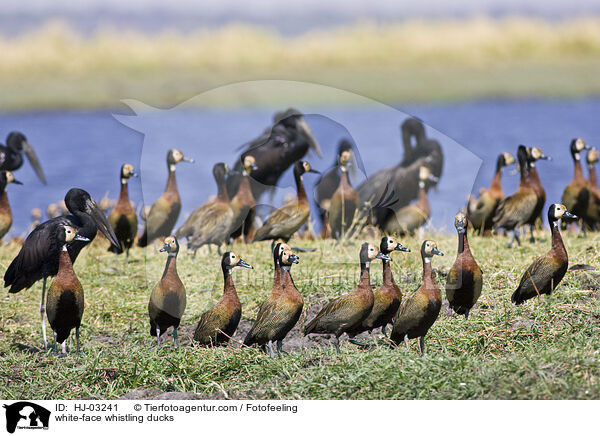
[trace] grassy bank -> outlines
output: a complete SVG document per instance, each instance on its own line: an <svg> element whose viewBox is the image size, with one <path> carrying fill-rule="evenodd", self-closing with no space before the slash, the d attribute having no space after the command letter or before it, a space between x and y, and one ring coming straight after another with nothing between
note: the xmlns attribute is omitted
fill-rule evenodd
<svg viewBox="0 0 600 436"><path fill-rule="evenodd" d="M243 307L242 321L230 348L202 349L191 346L194 325L200 315L221 297L222 283L217 254L201 253L194 259L182 252L177 266L188 293L188 304L181 328L182 348L173 350L171 337L164 338L164 347L157 353L151 349L146 307L151 288L161 276L165 256L148 250L147 264L140 249L133 250L133 261L128 266L105 251L105 240L83 250L75 268L87 294L82 333L83 354L58 357L42 350L39 326L39 285L15 295L6 295L0 301L0 398L66 399L71 398L117 398L133 390L146 390L148 396L170 391L193 392L204 398L282 399L543 399L600 398L600 288L596 272L569 272L553 296L516 308L509 300L525 267L550 244L548 232L543 234L539 243L510 250L505 248L508 239L471 238L471 246L484 272L484 292L470 319L445 317L445 308L428 335L428 356L420 357L414 340L410 348L389 349L381 333L360 336L362 341L374 344L370 352L344 341L338 356L326 338L302 339L296 327L284 344L285 355L273 360L257 349L244 348L239 345L253 320L258 306L270 290L272 276L267 244L237 245L233 249L256 268L233 273ZM356 286L358 242L337 248L331 240L319 241L292 241L292 246L317 247L315 253L300 253L301 263L293 268L294 280L306 303L301 322L327 300ZM419 240L409 238L403 241L413 253L394 253L394 275L406 296L416 290L420 276ZM565 239L572 265L581 262L600 269L597 251L599 235L584 239L569 235ZM433 260L441 287L457 250L455 237L432 235L447 256ZM19 248L11 244L0 249L0 268L3 272ZM381 282L380 264L374 264L372 280Z"/></svg>
<svg viewBox="0 0 600 436"><path fill-rule="evenodd" d="M90 37L83 37L54 22L36 32L16 37L0 39L3 60L0 64L0 91L3 95L0 110L21 110L33 108L116 106L122 98L135 98L151 104L166 106L176 104L200 93L229 83L250 80L277 79L307 81L341 88L387 102L441 100L497 96L575 97L600 94L600 85L596 79L600 70L600 18L576 19L563 22L550 22L520 18L498 20L473 18L464 20L412 21L381 27L365 24L286 37L258 28L231 26L212 32L200 31L185 35L175 32L147 35L106 30ZM234 95L215 104L234 105L253 102L250 95ZM307 103L322 103L317 95L303 97ZM272 95L273 102L277 104L277 95Z"/></svg>

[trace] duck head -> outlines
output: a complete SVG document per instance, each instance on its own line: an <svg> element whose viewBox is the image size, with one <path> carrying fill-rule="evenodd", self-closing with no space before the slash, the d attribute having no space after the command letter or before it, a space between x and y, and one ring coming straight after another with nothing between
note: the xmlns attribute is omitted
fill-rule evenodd
<svg viewBox="0 0 600 436"><path fill-rule="evenodd" d="M289 247L283 249L279 257L279 261L282 266L283 267L287 266L291 266L293 264L298 264L299 262L299 257L293 253Z"/></svg>
<svg viewBox="0 0 600 436"><path fill-rule="evenodd" d="M504 152L498 156L497 165L497 170L499 170L507 166L511 165L515 163L515 158L509 153L508 152Z"/></svg>
<svg viewBox="0 0 600 436"><path fill-rule="evenodd" d="M22 185L22 182L16 180L12 172L10 171L0 171L0 191L2 191L6 186L7 185L11 183Z"/></svg>
<svg viewBox="0 0 600 436"><path fill-rule="evenodd" d="M596 164L598 161L600 156L599 155L599 150L593 147L588 150L587 157L586 157L588 165L592 166Z"/></svg>
<svg viewBox="0 0 600 436"><path fill-rule="evenodd" d="M65 251L67 244L73 241L78 241L89 242L90 239L82 236L77 233L77 229L75 227L67 225L59 227L58 234L59 238L59 242L63 247Z"/></svg>
<svg viewBox="0 0 600 436"><path fill-rule="evenodd" d="M221 265L223 270L231 271L235 267L239 266L244 268L253 269L253 266L245 262L240 256L233 252L225 252L222 257Z"/></svg>
<svg viewBox="0 0 600 436"><path fill-rule="evenodd" d="M577 216L568 212L567 208L562 204L553 204L549 206L548 215L548 220L550 224L558 225L557 224L560 219L578 220Z"/></svg>
<svg viewBox="0 0 600 436"><path fill-rule="evenodd" d="M179 249L179 244L177 238L172 235L165 238L163 246L159 251L162 252L167 252L169 256L177 256Z"/></svg>
<svg viewBox="0 0 600 436"><path fill-rule="evenodd" d="M174 171L176 164L183 162L194 163L194 159L186 157L180 150L176 149L170 149L167 154L167 163L171 171Z"/></svg>
<svg viewBox="0 0 600 436"><path fill-rule="evenodd" d="M222 162L218 162L220 163L216 163L213 167L213 176L217 183L224 181L229 173L229 168L227 164Z"/></svg>
<svg viewBox="0 0 600 436"><path fill-rule="evenodd" d="M580 160L580 154L585 148L585 150L589 150L590 148L586 143L584 139L580 138L576 138L571 141L570 146L570 151L573 158L573 159L577 161Z"/></svg>
<svg viewBox="0 0 600 436"><path fill-rule="evenodd" d="M46 178L39 162L39 160L35 152L25 136L25 135L19 132L11 132L7 137L6 144L9 149L18 154L24 153L39 179L45 186L47 183Z"/></svg>
<svg viewBox="0 0 600 436"><path fill-rule="evenodd" d="M250 175L252 171L254 171L258 170L258 166L257 166L255 157L250 155L248 155L244 157L243 164L244 171L246 175Z"/></svg>
<svg viewBox="0 0 600 436"><path fill-rule="evenodd" d="M67 193L64 200L67 208L73 215L77 215L83 213L91 217L98 228L107 238L113 245L120 248L120 245L112 228L108 222L105 215L97 204L86 191L78 188L72 188Z"/></svg>
<svg viewBox="0 0 600 436"><path fill-rule="evenodd" d="M366 242L362 244L360 252L360 260L361 264L370 264L371 260L379 259L389 261L392 259L389 256L376 249L377 248L373 245Z"/></svg>
<svg viewBox="0 0 600 436"><path fill-rule="evenodd" d="M439 250L435 241L429 240L425 240L422 245L421 250L421 257L425 263L429 263L434 255L444 256L444 253Z"/></svg>
<svg viewBox="0 0 600 436"><path fill-rule="evenodd" d="M552 160L552 158L548 156L545 155L542 150L538 147L527 147L528 155L528 161L530 165L530 166L534 167L535 162L539 160Z"/></svg>
<svg viewBox="0 0 600 436"><path fill-rule="evenodd" d="M386 255L388 255L394 251L410 252L411 250L405 247L399 242L398 242L393 238L389 236L385 236L381 239L380 246L380 252Z"/></svg>
<svg viewBox="0 0 600 436"><path fill-rule="evenodd" d="M431 172L430 168L426 166L421 166L419 169L419 185L420 189L425 187L425 183L428 181L435 183L439 182L439 178L433 175Z"/></svg>
<svg viewBox="0 0 600 436"><path fill-rule="evenodd" d="M130 177L138 177L138 175L134 170L134 169L133 165L126 163L122 165L121 170L121 182L123 183L127 181Z"/></svg>
<svg viewBox="0 0 600 436"><path fill-rule="evenodd" d="M320 172L316 170L312 169L311 165L306 161L298 161L294 166L294 173L296 176L300 176L306 173L311 173L320 174Z"/></svg>
<svg viewBox="0 0 600 436"><path fill-rule="evenodd" d="M282 253L286 250L292 251L291 250L291 248L286 244L282 242L273 241L272 247L272 251L273 257L275 263L279 262L279 259Z"/></svg>
<svg viewBox="0 0 600 436"><path fill-rule="evenodd" d="M352 164L352 154L351 152L346 150L347 151L342 151L339 156L338 163L342 171L348 171Z"/></svg>
<svg viewBox="0 0 600 436"><path fill-rule="evenodd" d="M456 229L459 234L464 234L467 232L468 224L468 220L465 214L461 212L460 212L456 214L454 224Z"/></svg>

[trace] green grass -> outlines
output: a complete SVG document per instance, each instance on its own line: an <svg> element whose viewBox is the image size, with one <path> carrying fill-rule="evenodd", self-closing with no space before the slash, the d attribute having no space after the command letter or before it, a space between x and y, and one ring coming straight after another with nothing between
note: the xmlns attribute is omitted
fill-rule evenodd
<svg viewBox="0 0 600 436"><path fill-rule="evenodd" d="M361 341L374 344L369 352L343 340L339 356L327 340L302 339L295 328L283 348L290 353L273 360L259 350L240 347L238 342L229 347L212 349L194 348L189 340L198 317L219 299L223 288L218 255L201 252L194 260L182 251L177 267L188 292L188 306L181 325L182 348L174 350L170 336L163 338L163 349L152 352L146 307L151 288L161 276L165 255L148 250L147 264L140 249L133 250L133 261L128 266L105 251L106 241L100 240L84 250L74 267L85 290L86 302L82 332L82 354L63 357L42 351L38 309L41 284L20 293L2 297L0 309L0 397L5 399L28 398L37 399L116 398L134 389L195 392L206 398L285 399L600 399L600 286L596 272L569 272L554 294L516 308L509 300L525 267L550 244L548 232L542 233L538 244L508 250L506 238L487 239L471 237L471 246L484 272L484 291L469 320L445 316L445 308L427 336L428 355L421 357L413 340L410 348L389 349L381 333L361 336ZM315 253L300 253L301 263L293 268L294 281L305 300L304 320L308 309L356 286L359 240L348 246L337 246L331 241L292 240L292 246L317 247ZM234 277L243 306L242 324L234 339L240 341L261 302L270 291L272 274L267 243L248 246L236 245L233 249L256 268L252 270L235 270ZM413 253L394 253L394 275L406 296L416 290L421 273L418 239L403 240ZM572 264L585 263L600 269L597 250L600 234L584 239L569 234L565 238ZM446 256L433 259L441 289L456 252L456 236L426 235L435 239ZM3 271L19 249L11 243L0 250L0 266ZM372 280L381 281L380 263L372 267Z"/></svg>

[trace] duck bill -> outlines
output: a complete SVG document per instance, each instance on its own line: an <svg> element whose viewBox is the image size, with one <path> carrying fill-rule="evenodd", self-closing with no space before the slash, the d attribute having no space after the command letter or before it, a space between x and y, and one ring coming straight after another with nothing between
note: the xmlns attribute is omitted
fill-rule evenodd
<svg viewBox="0 0 600 436"><path fill-rule="evenodd" d="M135 172L131 172L130 175L130 177L139 177L139 174Z"/></svg>
<svg viewBox="0 0 600 436"><path fill-rule="evenodd" d="M169 248L169 244L164 244L162 248L159 249L160 252L166 252L168 251L170 247Z"/></svg>
<svg viewBox="0 0 600 436"><path fill-rule="evenodd" d="M23 185L23 183L22 182L18 180L13 178L12 182L10 182L18 185Z"/></svg>
<svg viewBox="0 0 600 436"><path fill-rule="evenodd" d="M565 211L562 216L563 220L565 218L573 220L578 220L579 218L579 217L567 211Z"/></svg>
<svg viewBox="0 0 600 436"><path fill-rule="evenodd" d="M292 254L288 257L288 261L294 264L298 264L299 262L299 257L294 254Z"/></svg>
<svg viewBox="0 0 600 436"><path fill-rule="evenodd" d="M435 176L432 174L430 174L427 179L429 181L434 182L432 183L437 183L439 182L439 178Z"/></svg>
<svg viewBox="0 0 600 436"><path fill-rule="evenodd" d="M391 257L386 255L380 251L375 258L387 261L391 261Z"/></svg>
<svg viewBox="0 0 600 436"><path fill-rule="evenodd" d="M96 202L90 199L87 205L87 211L99 229L113 245L119 249L121 248L113 229L108 222L106 217L99 207Z"/></svg>
<svg viewBox="0 0 600 436"><path fill-rule="evenodd" d="M310 149L314 151L316 155L320 158L322 157L322 153L321 149L304 117L300 117L296 124L299 130L301 130L306 138Z"/></svg>
<svg viewBox="0 0 600 436"><path fill-rule="evenodd" d="M315 170L311 168L308 172L310 173L321 174L321 172L317 170Z"/></svg>
<svg viewBox="0 0 600 436"><path fill-rule="evenodd" d="M407 252L411 252L411 250L406 247L405 247L401 244L399 242L395 248L395 250L400 251Z"/></svg>
<svg viewBox="0 0 600 436"><path fill-rule="evenodd" d="M74 238L74 240L79 241L85 242L89 242L90 240L89 238L82 236L78 234L76 234Z"/></svg>
<svg viewBox="0 0 600 436"><path fill-rule="evenodd" d="M542 156L538 159L541 160L545 160L552 161L552 157L548 156L542 154Z"/></svg>
<svg viewBox="0 0 600 436"><path fill-rule="evenodd" d="M245 268L252 269L253 269L253 266L252 266L246 262L244 260L240 259L237 265Z"/></svg>
<svg viewBox="0 0 600 436"><path fill-rule="evenodd" d="M33 169L37 176L44 185L47 185L47 181L37 156L31 145L25 140L22 145L25 154Z"/></svg>
<svg viewBox="0 0 600 436"><path fill-rule="evenodd" d="M190 158L186 156L185 155L182 159L183 162L193 163L196 161L192 158Z"/></svg>
<svg viewBox="0 0 600 436"><path fill-rule="evenodd" d="M437 247L434 247L432 250L432 254L440 256L444 256L444 253L440 251Z"/></svg>

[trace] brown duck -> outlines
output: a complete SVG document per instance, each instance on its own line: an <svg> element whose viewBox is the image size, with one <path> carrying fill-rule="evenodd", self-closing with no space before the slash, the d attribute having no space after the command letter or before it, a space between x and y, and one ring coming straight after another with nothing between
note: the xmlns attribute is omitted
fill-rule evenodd
<svg viewBox="0 0 600 436"><path fill-rule="evenodd" d="M471 309L477 301L481 294L483 281L482 271L473 257L468 241L468 220L464 214L458 213L455 218L455 227L458 233L458 251L456 259L447 276L446 291L446 296L448 300L450 313L455 312L468 318Z"/></svg>
<svg viewBox="0 0 600 436"><path fill-rule="evenodd" d="M409 339L419 338L419 342L421 354L425 354L426 350L425 345L425 336L430 328L434 323L438 316L440 311L442 302L441 293L437 285L432 271L431 260L434 255L438 255L443 256L443 253L438 250L437 245L434 241L427 240L423 242L421 249L421 255L423 262L423 276L421 285L414 295L404 301L393 323L393 328L390 337L392 341L396 344L404 341L407 347Z"/></svg>
<svg viewBox="0 0 600 436"><path fill-rule="evenodd" d="M361 245L360 256L361 275L360 281L356 289L352 292L343 295L333 300L326 304L312 321L305 325L303 330L304 335L315 334L333 334L335 337L334 346L339 353L339 337L346 332L350 332L368 316L373 308L374 298L370 282L370 262L375 259L390 260L390 257L382 253L372 245L366 242Z"/></svg>
<svg viewBox="0 0 600 436"><path fill-rule="evenodd" d="M111 244L109 251L113 252L117 255L126 250L126 260L128 260L129 254L129 250L132 245L137 232L137 215L134 206L129 199L128 188L128 181L130 177L137 177L133 165L125 163L121 168L120 175L121 190L119 198L115 206L108 216L108 220L115 233L120 244L120 249Z"/></svg>
<svg viewBox="0 0 600 436"><path fill-rule="evenodd" d="M195 330L193 339L201 345L208 346L213 346L227 343L237 329L241 316L241 304L232 277L232 269L237 266L253 269L253 267L244 261L236 254L232 252L225 252L222 257L221 266L224 278L224 289L222 299L213 307L202 315Z"/></svg>
<svg viewBox="0 0 600 436"><path fill-rule="evenodd" d="M480 191L480 197L476 200L471 196L468 207L468 217L474 228L481 235L489 234L493 225L493 218L499 203L506 197L501 185L501 181L503 169L516 161L510 153L505 152L499 155L497 160L496 171L491 183L488 189Z"/></svg>
<svg viewBox="0 0 600 436"><path fill-rule="evenodd" d="M562 202L568 211L585 220L589 201L590 193L588 187L589 185L584 176L580 159L580 154L584 149L589 150L590 148L581 137L572 140L570 146L570 150L574 165L574 177L564 190L562 197ZM585 222L581 227L585 233Z"/></svg>
<svg viewBox="0 0 600 436"><path fill-rule="evenodd" d="M437 182L438 178L432 175L428 167L422 166L419 171L419 188L418 199L416 203L403 207L391 214L384 227L384 231L389 234L396 234L402 236L407 234L414 235L415 231L422 227L430 217L431 212L429 202L427 197L426 184L427 181Z"/></svg>
<svg viewBox="0 0 600 436"><path fill-rule="evenodd" d="M600 221L600 189L599 189L595 166L599 159L599 153L596 148L592 148L588 151L586 159L587 161L589 174L588 187L590 194L588 208L586 214L586 223L590 225L593 228L597 229L598 224Z"/></svg>
<svg viewBox="0 0 600 436"><path fill-rule="evenodd" d="M402 294L393 277L390 261L383 259L383 282L381 286L373 292L374 296L374 304L369 316L347 333L352 336L381 327L384 334L387 325L391 323L399 308L402 300ZM406 252L411 251L393 238L387 236L382 238L380 245L380 252L390 257L392 252L396 250Z"/></svg>
<svg viewBox="0 0 600 436"><path fill-rule="evenodd" d="M150 334L157 337L157 350L160 346L160 337L169 327L173 326L173 334L174 346L176 349L178 345L177 338L177 331L182 317L186 307L186 290L178 275L177 270L176 262L179 249L179 244L175 236L170 236L164 239L164 246L159 250L162 252L167 252L168 255L164 271L161 279L152 291L148 305L148 310L150 321Z"/></svg>
<svg viewBox="0 0 600 436"><path fill-rule="evenodd" d="M304 302L302 297L295 286L290 271L292 264L298 263L298 257L291 252L290 248L286 248L280 253L278 261L280 265L281 275L280 283L281 291L280 295L276 299L270 298L262 304L254 324L244 340L244 344L248 346L257 344L263 347L267 345L269 353L271 357L275 356L273 349L273 342L276 342L278 354L282 349L282 341L298 321L302 312Z"/></svg>
<svg viewBox="0 0 600 436"><path fill-rule="evenodd" d="M11 183L22 184L20 181L16 180L11 171L0 171L0 241L8 232L12 225L13 219L11 210L6 191L6 186Z"/></svg>
<svg viewBox="0 0 600 436"><path fill-rule="evenodd" d="M339 184L331 199L328 214L329 225L332 237L336 239L343 238L352 225L355 213L359 205L359 196L357 192L350 184L348 171L352 161L352 155L350 151L344 151L340 154L339 161L339 167L341 171L341 175Z"/></svg>
<svg viewBox="0 0 600 436"><path fill-rule="evenodd" d="M502 200L498 206L493 220L494 224L494 231L502 228L513 232L513 239L509 243L510 248L515 240L520 246L519 228L529 222L535 215L536 209L538 202L538 196L531 181L528 162L529 158L527 147L520 145L517 152L517 158L519 163L520 177L520 184L518 190L512 195Z"/></svg>
<svg viewBox="0 0 600 436"><path fill-rule="evenodd" d="M284 205L272 212L266 220L262 227L258 229L252 241L260 241L274 239L281 239L287 242L308 220L310 212L309 203L303 183L302 179L302 175L306 173L320 173L312 169L309 163L305 161L299 161L294 166L294 174L297 190L297 199Z"/></svg>
<svg viewBox="0 0 600 436"><path fill-rule="evenodd" d="M536 259L527 269L522 277L518 287L511 297L511 301L517 305L521 304L527 300L542 294L550 294L558 285L564 276L568 268L568 255L561 236L559 228L559 220L564 218L577 219L577 217L569 212L563 204L553 204L549 207L548 214L548 220L551 227L552 239L552 245L550 251L544 255Z"/></svg>
<svg viewBox="0 0 600 436"><path fill-rule="evenodd" d="M138 242L138 246L144 247L157 238L163 238L170 235L179 216L181 208L181 199L178 191L175 171L177 163L184 162L194 163L193 159L184 156L182 152L176 149L171 149L167 154L168 177L166 186L162 195L154 202L146 219L144 232Z"/></svg>
<svg viewBox="0 0 600 436"><path fill-rule="evenodd" d="M72 329L75 329L77 348L77 352L80 352L79 330L84 310L84 294L82 286L73 269L73 265L67 249L67 244L75 240L89 242L88 238L78 235L74 227L66 225L57 226L57 241L62 247L59 258L59 268L56 276L49 287L46 303L46 314L54 335L54 351L57 352L57 343L62 343L62 352L66 354L66 340L69 336Z"/></svg>
<svg viewBox="0 0 600 436"><path fill-rule="evenodd" d="M256 211L256 202L251 188L250 179L251 172L258 169L253 156L248 155L244 158L243 169L237 192L231 200L231 207L233 211L233 220L231 228L232 230L231 237L235 238L242 236L247 243L250 238Z"/></svg>

